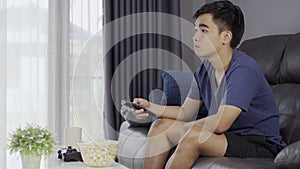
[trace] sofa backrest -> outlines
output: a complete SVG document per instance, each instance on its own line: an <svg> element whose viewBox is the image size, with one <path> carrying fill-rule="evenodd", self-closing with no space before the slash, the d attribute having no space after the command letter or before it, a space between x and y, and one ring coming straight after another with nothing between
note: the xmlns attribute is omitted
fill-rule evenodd
<svg viewBox="0 0 300 169"><path fill-rule="evenodd" d="M280 118L280 131L282 135L284 140L289 144L294 142L300 140L300 70L300 33L292 35L276 35L266 36L258 38L247 40L241 44L240 49L255 59L260 66L266 77L266 78L271 86L276 99L276 102L279 110Z"/></svg>

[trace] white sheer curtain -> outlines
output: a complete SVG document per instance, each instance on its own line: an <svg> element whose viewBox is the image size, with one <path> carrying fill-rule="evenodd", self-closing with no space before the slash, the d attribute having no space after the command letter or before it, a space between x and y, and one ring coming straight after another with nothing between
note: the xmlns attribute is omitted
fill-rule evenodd
<svg viewBox="0 0 300 169"><path fill-rule="evenodd" d="M19 168L18 164L14 164L16 157L9 156L4 148L6 147L8 133L16 129L19 125L23 126L27 123L37 123L43 126L47 126L51 130L57 133L59 144L63 144L63 131L65 126L82 126L85 132L84 139L94 138L95 139L102 137L102 122L101 109L103 100L102 77L102 68L99 59L102 49L101 38L103 33L97 33L102 27L102 0L0 0L0 149L0 168Z"/></svg>
<svg viewBox="0 0 300 169"><path fill-rule="evenodd" d="M103 21L102 19L103 13L101 0L70 0L70 5L71 37L70 41L71 61L71 107L70 118L71 126L79 126L83 128L83 140L99 139L103 137L103 120L102 111L103 105L103 87L102 48L102 27Z"/></svg>
<svg viewBox="0 0 300 169"><path fill-rule="evenodd" d="M47 115L47 56L48 34L48 0L8 0L10 1L1 0L1 34L0 38L1 44L1 97L0 110L1 128L0 134L1 136L1 148L4 148L7 140L8 133L12 132L18 125L23 126L27 123L36 123L44 126L48 126ZM1 162L1 168L14 168L16 165L10 162L11 158L4 153L2 153Z"/></svg>
<svg viewBox="0 0 300 169"><path fill-rule="evenodd" d="M28 0L15 0L7 2L7 63L7 130L10 131L14 130L19 125L24 125L24 123L29 122L47 125L47 113L46 109L47 101L47 69L46 64L47 64L48 24L48 5L46 0L34 0L36 1Z"/></svg>
<svg viewBox="0 0 300 169"><path fill-rule="evenodd" d="M70 9L69 0L49 0L48 34L49 40L48 38L47 75L48 82L47 111L47 117L49 128L53 130L57 135L60 146L64 144L64 128L69 125L69 116L70 104L69 100L70 96L70 72L69 74L70 65L69 42L70 32L69 7Z"/></svg>
<svg viewBox="0 0 300 169"><path fill-rule="evenodd" d="M5 155L6 157L6 152L7 151L3 150L4 146L6 143L6 139L7 135L6 130L7 129L6 122L6 74L6 1L2 0L0 0L0 79L0 129L0 168L5 168L6 166L6 160Z"/></svg>

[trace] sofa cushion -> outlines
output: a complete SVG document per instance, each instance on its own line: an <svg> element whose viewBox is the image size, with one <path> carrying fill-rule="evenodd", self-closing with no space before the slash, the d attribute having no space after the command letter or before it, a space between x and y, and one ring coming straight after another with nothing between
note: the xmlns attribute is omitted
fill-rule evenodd
<svg viewBox="0 0 300 169"><path fill-rule="evenodd" d="M143 161L146 144L147 138L148 128L140 127L131 127L129 123L126 121L122 123L120 130L119 137L118 142L119 140L119 146L117 154L118 162L122 164L131 169L138 169L143 168Z"/></svg>
<svg viewBox="0 0 300 169"><path fill-rule="evenodd" d="M164 103L167 105L181 106L183 103L189 91L191 83L193 78L193 74L191 73L184 72L175 70L163 70L165 71L161 71L161 73L163 81L163 89L165 98L163 98L162 103Z"/></svg>
<svg viewBox="0 0 300 169"><path fill-rule="evenodd" d="M280 70L281 61L285 50L285 45L288 41L290 39L290 35L275 35L271 36L266 36L248 40L245 41L241 44L240 49L251 57L256 60L256 61L259 65L267 79L270 84L278 84L280 80L279 74Z"/></svg>
<svg viewBox="0 0 300 169"><path fill-rule="evenodd" d="M223 157L219 158L207 157L200 157L192 168L193 169L276 169L276 168L273 162L273 159L265 158L235 158L229 157L231 158Z"/></svg>
<svg viewBox="0 0 300 169"><path fill-rule="evenodd" d="M300 165L300 141L298 141L288 146L281 151L276 157L274 161L275 164L277 168L282 169L299 169Z"/></svg>
<svg viewBox="0 0 300 169"><path fill-rule="evenodd" d="M300 98L300 84L292 84L286 83L288 84L279 84L272 87L272 90L275 96L277 106L279 111L280 121L280 131L282 136L284 140L288 144L290 144L299 140L300 140L300 134L299 136L300 130Z"/></svg>
<svg viewBox="0 0 300 169"><path fill-rule="evenodd" d="M300 40L300 33L296 34L296 35L291 37L288 42L285 49L284 55L281 62L280 75L280 83L300 83L300 71L299 67L300 63L300 52L299 48Z"/></svg>

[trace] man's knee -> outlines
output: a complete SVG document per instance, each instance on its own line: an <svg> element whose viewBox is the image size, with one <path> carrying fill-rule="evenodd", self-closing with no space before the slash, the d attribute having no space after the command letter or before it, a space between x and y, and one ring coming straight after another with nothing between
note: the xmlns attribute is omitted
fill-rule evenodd
<svg viewBox="0 0 300 169"><path fill-rule="evenodd" d="M184 127L184 122L173 120L175 119L166 119L162 118L155 121L152 125L150 130L148 134L148 137L151 137L162 136L169 140L169 142L173 145L177 145L180 139L184 132L183 125Z"/></svg>
<svg viewBox="0 0 300 169"><path fill-rule="evenodd" d="M183 148L187 148L191 147L192 148L196 148L200 149L202 145L203 145L208 141L210 137L213 133L200 126L193 126L187 133L180 141L179 146Z"/></svg>
<svg viewBox="0 0 300 169"><path fill-rule="evenodd" d="M175 121L175 120L163 118L160 118L156 120L152 123L151 128L152 129L166 129L172 125Z"/></svg>
<svg viewBox="0 0 300 169"><path fill-rule="evenodd" d="M151 135L149 136L157 135L159 132L160 134L165 131L173 124L175 120L162 118L160 118L158 119L152 123L152 124L150 128L150 132L149 130L148 136Z"/></svg>

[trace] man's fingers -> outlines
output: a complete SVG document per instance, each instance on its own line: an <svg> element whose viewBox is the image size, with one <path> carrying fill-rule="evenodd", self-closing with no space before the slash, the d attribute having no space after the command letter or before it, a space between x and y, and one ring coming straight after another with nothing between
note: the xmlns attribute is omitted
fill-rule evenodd
<svg viewBox="0 0 300 169"><path fill-rule="evenodd" d="M149 116L149 114L147 113L141 113L143 114L139 114L135 116L139 119L143 119Z"/></svg>
<svg viewBox="0 0 300 169"><path fill-rule="evenodd" d="M134 102L134 103L139 105L140 103L140 99L136 98L135 98L133 102Z"/></svg>
<svg viewBox="0 0 300 169"><path fill-rule="evenodd" d="M136 110L135 109L134 114L138 115L144 112L144 110L142 109L138 109L140 110Z"/></svg>
<svg viewBox="0 0 300 169"><path fill-rule="evenodd" d="M148 113L144 113L144 109L136 110L132 108L128 108L128 112L129 111L134 114L135 114L135 115L138 119L142 119L149 116L149 114Z"/></svg>
<svg viewBox="0 0 300 169"><path fill-rule="evenodd" d="M148 113L144 113L144 109L139 109L141 110L137 110L134 112L137 118L139 119L143 119L149 116L149 114Z"/></svg>

